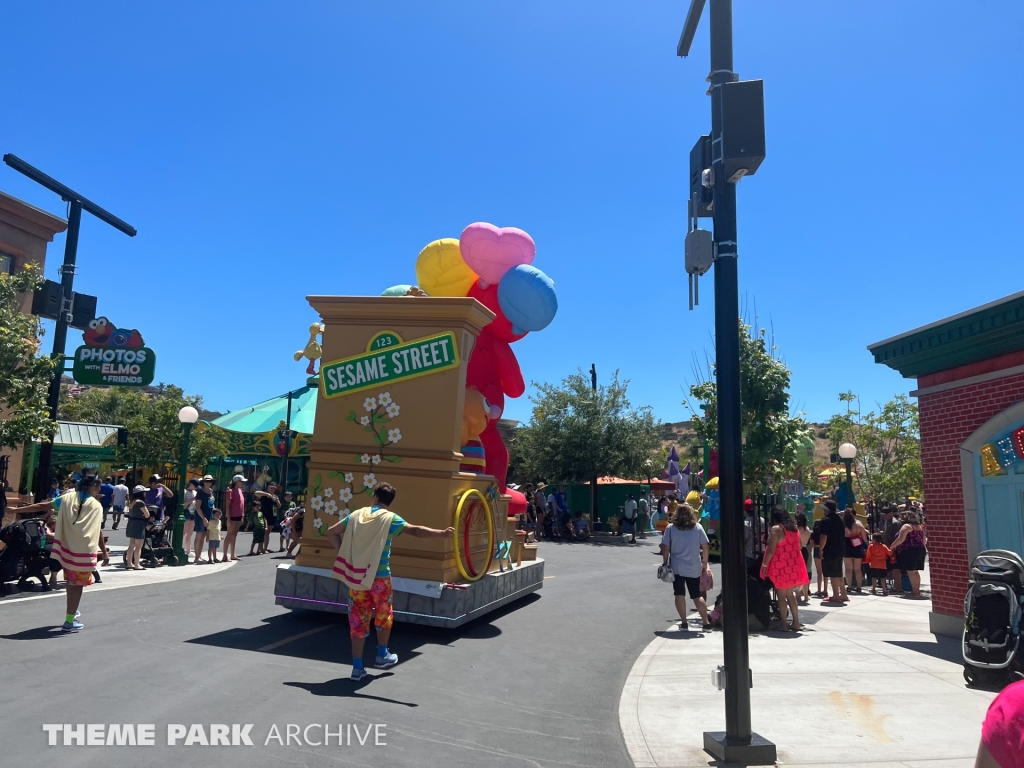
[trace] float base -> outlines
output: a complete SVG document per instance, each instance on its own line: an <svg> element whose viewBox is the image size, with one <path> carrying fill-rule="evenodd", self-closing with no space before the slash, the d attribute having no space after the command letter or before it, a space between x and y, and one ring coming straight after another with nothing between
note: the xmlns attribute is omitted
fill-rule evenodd
<svg viewBox="0 0 1024 768"><path fill-rule="evenodd" d="M394 617L396 621L431 626L454 628L486 614L542 588L544 577L544 560L539 558L503 572L495 571L470 584L449 586L439 583L396 577L392 577ZM302 609L348 614L348 591L341 582L333 578L329 570L289 564L277 566L274 592L276 604L293 610Z"/></svg>

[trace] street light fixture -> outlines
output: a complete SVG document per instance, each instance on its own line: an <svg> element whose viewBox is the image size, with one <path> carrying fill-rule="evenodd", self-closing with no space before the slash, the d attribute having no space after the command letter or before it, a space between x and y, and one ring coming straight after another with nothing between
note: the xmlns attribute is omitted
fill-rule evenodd
<svg viewBox="0 0 1024 768"><path fill-rule="evenodd" d="M853 501L852 474L852 464L857 454L857 449L855 445L851 443L844 443L839 446L838 451L840 457L844 462L846 470L846 477L847 499L851 506Z"/></svg>
<svg viewBox="0 0 1024 768"><path fill-rule="evenodd" d="M179 477L176 502L176 512L173 531L172 543L177 565L187 565L187 554L183 548L183 537L185 521L183 500L186 482L186 476L188 469L188 459L190 444L190 435L192 428L199 418L199 411L192 406L183 406L178 413L178 419L183 428L183 439L179 467Z"/></svg>

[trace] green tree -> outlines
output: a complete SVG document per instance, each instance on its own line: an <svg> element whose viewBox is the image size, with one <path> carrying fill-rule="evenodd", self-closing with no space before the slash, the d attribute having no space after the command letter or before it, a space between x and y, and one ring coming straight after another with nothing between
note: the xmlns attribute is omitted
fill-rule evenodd
<svg viewBox="0 0 1024 768"><path fill-rule="evenodd" d="M0 389L0 408L5 416L0 420L0 447L15 447L36 439L49 441L56 430L56 423L50 419L47 403L48 388L56 367L50 356L38 356L39 339L43 330L36 316L22 313L21 306L26 294L38 288L43 283L38 269L34 264L13 275L0 273Z"/></svg>
<svg viewBox="0 0 1024 768"><path fill-rule="evenodd" d="M649 406L634 409L627 398L628 381L619 381L617 370L609 383L593 391L588 377L581 371L566 378L559 385L534 383L539 393L531 398L533 409L530 424L517 430L514 453L517 458L517 475L523 478L544 479L550 482L583 483L595 476L613 475L636 480L647 479L648 461L656 462L660 447L659 426Z"/></svg>
<svg viewBox="0 0 1024 768"><path fill-rule="evenodd" d="M906 395L900 394L883 404L877 404L878 412L861 413L860 405L852 406L856 396L849 392L838 395L840 400L847 403L846 413L837 413L829 420L826 432L834 453L842 442L849 442L857 446L857 455L853 463L856 473L854 484L859 493L882 503L898 502L908 496L920 493L923 481L922 475L918 407Z"/></svg>
<svg viewBox="0 0 1024 768"><path fill-rule="evenodd" d="M135 463L144 466L175 466L180 458L183 430L177 416L179 409L188 404L199 409L202 404L202 396L185 394L178 386L160 384L158 393L150 394L140 390L126 387L92 388L74 397L68 396L66 389L62 392L61 416L65 419L97 424L113 424L128 428L128 445L117 447L117 461L124 465ZM223 454L228 447L224 430L209 425L193 429L190 440L189 467L205 467L212 457Z"/></svg>
<svg viewBox="0 0 1024 768"><path fill-rule="evenodd" d="M741 430L744 439L743 454L743 471L747 490L763 488L769 475L778 479L794 467L802 438L809 433L809 426L800 414L790 415L790 371L779 357L777 346L768 339L766 329L753 327L739 318L740 340ZM709 361L706 370L698 372L706 378L689 388L690 400L685 401L692 414L691 424L699 443L707 442L712 449L717 449L717 388L715 363ZM702 411L698 404L705 404L709 407Z"/></svg>

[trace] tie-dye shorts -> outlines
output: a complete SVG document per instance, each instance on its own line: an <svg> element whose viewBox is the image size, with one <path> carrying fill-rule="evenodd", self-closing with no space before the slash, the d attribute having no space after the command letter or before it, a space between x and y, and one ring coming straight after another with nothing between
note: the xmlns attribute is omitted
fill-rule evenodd
<svg viewBox="0 0 1024 768"><path fill-rule="evenodd" d="M349 616L350 636L357 638L364 637L369 633L371 621L376 624L378 629L391 629L393 622L392 593L391 577L375 578L369 590L349 591Z"/></svg>

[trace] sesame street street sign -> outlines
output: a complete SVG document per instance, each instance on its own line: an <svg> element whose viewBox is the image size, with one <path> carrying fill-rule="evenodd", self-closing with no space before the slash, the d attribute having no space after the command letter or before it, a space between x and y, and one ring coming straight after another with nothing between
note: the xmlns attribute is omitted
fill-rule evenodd
<svg viewBox="0 0 1024 768"><path fill-rule="evenodd" d="M391 331L381 331L371 338L365 353L335 361L321 364L321 393L326 398L338 397L377 387L382 384L403 381L456 368L460 365L454 332L449 331L407 342L403 341L399 335Z"/></svg>
<svg viewBox="0 0 1024 768"><path fill-rule="evenodd" d="M154 381L156 357L155 352L145 346L141 334L137 330L117 329L105 316L92 320L84 334L85 344L75 350L73 365L73 377L79 384L95 386L146 386Z"/></svg>

